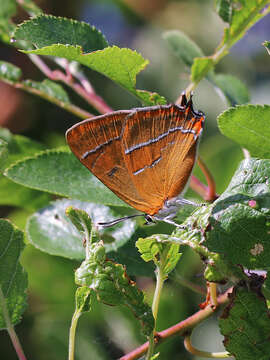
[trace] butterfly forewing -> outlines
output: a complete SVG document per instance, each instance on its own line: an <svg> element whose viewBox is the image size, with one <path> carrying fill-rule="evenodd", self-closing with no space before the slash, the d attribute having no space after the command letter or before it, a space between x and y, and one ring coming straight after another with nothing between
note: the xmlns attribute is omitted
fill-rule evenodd
<svg viewBox="0 0 270 360"><path fill-rule="evenodd" d="M145 204L145 200L141 198L134 185L125 164L123 157L121 138L122 129L124 125L126 117L129 111L119 111L111 114L100 116L93 119L87 120L75 125L67 131L66 136L68 144L72 151L81 162L84 165L98 178L119 197L135 208L141 211L147 210L150 204Z"/></svg>

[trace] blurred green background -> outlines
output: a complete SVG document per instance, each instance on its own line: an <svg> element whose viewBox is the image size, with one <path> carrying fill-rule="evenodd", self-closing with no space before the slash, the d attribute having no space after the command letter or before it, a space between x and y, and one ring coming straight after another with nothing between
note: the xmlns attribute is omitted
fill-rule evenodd
<svg viewBox="0 0 270 360"><path fill-rule="evenodd" d="M87 0L67 1L37 0L37 4L47 13L82 20L94 25L104 33L110 44L136 49L151 63L138 77L137 88L156 91L173 103L189 83L189 70L171 54L162 38L162 33L167 30L178 29L184 32L200 46L206 55L210 55L222 38L224 24L214 11L214 0ZM22 262L29 275L29 305L22 322L16 328L28 359L43 360L67 359L69 326L74 308L74 270L78 267L78 263L45 254L28 245L23 255ZM127 309L111 307L95 303L94 310L80 319L77 333L76 360L105 359L116 359L145 341L139 330L139 323ZM9 128L13 133L19 133L41 142L50 148L65 144L64 132L79 119L50 103L15 89L0 81L0 126ZM270 104L270 57L261 44L264 40L270 40L270 16L267 16L252 28L244 38L232 48L231 52L217 67L217 72L231 74L243 81L250 91L251 103ZM194 107L206 113L206 127L199 151L216 180L218 193L223 192L243 155L240 147L220 134L216 122L216 117L227 108L227 104L206 80L201 82L194 95ZM161 301L158 324L158 330L162 330L177 323L198 310L198 304L203 301L203 296L194 293L181 284L182 277L203 286L203 266L198 256L188 249L183 249L184 254L176 269L165 285ZM113 109L126 109L140 105L135 98L99 74L86 70L87 75L97 91ZM216 319L210 319L195 330L191 341L203 350L222 351L222 338L219 334ZM43 77L26 56L18 52L14 48L1 45L1 60L8 61L22 68L26 78L42 81ZM161 353L159 359L195 359L184 350L182 338L176 337L161 345L158 349ZM28 213L21 209L9 207L0 207L0 216L9 218L23 230ZM6 331L1 331L0 336L1 359L17 359ZM137 278L138 285L147 292L150 301L154 290L153 273L147 278ZM92 112L97 113L75 95L68 92L75 103ZM28 16L21 10L15 20L19 23ZM196 168L194 173L203 180L200 170Z"/></svg>

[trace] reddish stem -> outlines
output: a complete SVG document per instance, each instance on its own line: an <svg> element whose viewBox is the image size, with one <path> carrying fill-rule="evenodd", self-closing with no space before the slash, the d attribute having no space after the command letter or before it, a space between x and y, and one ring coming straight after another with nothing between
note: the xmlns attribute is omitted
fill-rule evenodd
<svg viewBox="0 0 270 360"><path fill-rule="evenodd" d="M19 359L20 360L27 360L26 356L25 355L19 340L15 331L13 327L8 329L8 332L12 342L15 350Z"/></svg>
<svg viewBox="0 0 270 360"><path fill-rule="evenodd" d="M191 177L190 184L190 188L198 194L204 199L205 199L208 190L207 186L203 184L200 180L193 175Z"/></svg>
<svg viewBox="0 0 270 360"><path fill-rule="evenodd" d="M204 175L208 185L207 191L204 197L205 200L208 201L213 201L217 199L218 197L218 195L216 193L216 186L215 181L212 175L204 162L201 158L202 157L198 156L197 163Z"/></svg>
<svg viewBox="0 0 270 360"><path fill-rule="evenodd" d="M102 98L95 93L89 82L87 87L85 84L86 80L85 78L83 83L76 83L72 75L68 69L66 74L59 70L51 70L41 59L41 58L36 55L29 55L35 65L50 79L56 81L60 81L64 83L70 87L90 104L97 109L100 113L105 114L113 111L106 103Z"/></svg>
<svg viewBox="0 0 270 360"><path fill-rule="evenodd" d="M211 304L191 316L183 321L161 332L157 332L155 338L157 346L166 339L172 336L177 335L182 335L193 328L201 322L210 316L222 305L226 304L228 301L228 295L233 289L229 289L227 292L219 296L217 300L218 304L216 308L213 308ZM148 341L141 346L120 358L119 360L133 360L137 359L143 355L147 351L148 347Z"/></svg>

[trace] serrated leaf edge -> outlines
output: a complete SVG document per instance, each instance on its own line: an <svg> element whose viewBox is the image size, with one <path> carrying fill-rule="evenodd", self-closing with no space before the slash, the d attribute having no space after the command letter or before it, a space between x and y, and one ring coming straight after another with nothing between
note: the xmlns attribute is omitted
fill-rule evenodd
<svg viewBox="0 0 270 360"><path fill-rule="evenodd" d="M21 24L17 25L12 37L16 38L16 35L17 29L21 28L23 26L28 23L32 23L36 20L40 20L38 19L43 18L58 20L63 22L66 21L67 21L71 23L81 24L83 27L87 27L91 29L91 30L100 34L107 44L109 45L109 44L106 38L102 32L98 29L95 26L83 21L79 21L74 19L72 19L65 17L56 16L49 14L41 14L37 16L30 19L24 20ZM51 46L53 45L48 45ZM37 48L40 49L42 48Z"/></svg>

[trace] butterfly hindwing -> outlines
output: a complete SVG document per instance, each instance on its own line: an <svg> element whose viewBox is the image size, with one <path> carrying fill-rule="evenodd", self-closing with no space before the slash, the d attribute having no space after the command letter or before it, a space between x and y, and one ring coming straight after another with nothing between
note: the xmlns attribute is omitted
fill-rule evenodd
<svg viewBox="0 0 270 360"><path fill-rule="evenodd" d="M131 112L127 117L125 128L123 130L123 143L125 151L125 161L135 186L138 190L152 206L154 214L163 206L166 199L179 195L184 189L190 175L195 162L199 128L197 123L203 119L202 114L197 114L190 108L174 105L168 105L157 107L147 108Z"/></svg>

